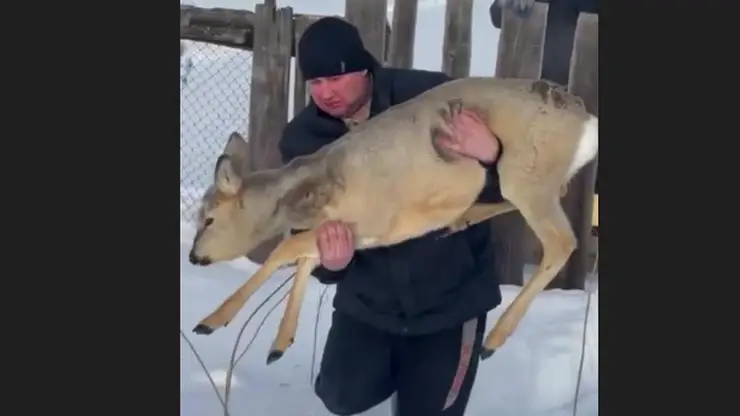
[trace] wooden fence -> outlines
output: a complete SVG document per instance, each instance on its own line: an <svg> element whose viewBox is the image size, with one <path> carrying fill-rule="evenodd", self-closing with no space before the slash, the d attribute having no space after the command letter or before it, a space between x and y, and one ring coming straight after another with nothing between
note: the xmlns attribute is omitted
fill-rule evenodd
<svg viewBox="0 0 740 416"><path fill-rule="evenodd" d="M196 40L253 51L249 130L250 170L257 170L281 166L277 144L283 128L288 122L291 59L296 56L296 46L304 30L321 16L294 13L291 7L276 8L275 0L268 0L255 6L255 12L223 9L205 9L181 5L181 39ZM386 16L387 0L346 0L345 18L358 27L366 47L380 61L394 67L411 67L413 54L418 0L394 0L393 21L389 24ZM541 74L548 4L536 3L532 15L524 20L507 11L503 11L497 63L496 76L539 78ZM579 239L579 247L573 254L567 266L549 287L568 288L583 288L587 274L591 267L590 250L594 186L596 167L595 161L573 179L564 200L564 206ZM534 262L539 261L538 255L525 256L525 251L536 254L539 245L519 214L515 212L491 219L502 283L522 285L525 257ZM582 13L578 21L570 70L569 90L582 97L589 111L598 116L598 15ZM470 72L473 0L447 1L443 45L442 70L453 77L466 77ZM304 82L296 64L293 109L294 114L304 108L308 98ZM278 240L274 240L265 244L248 256L255 261L262 261Z"/></svg>

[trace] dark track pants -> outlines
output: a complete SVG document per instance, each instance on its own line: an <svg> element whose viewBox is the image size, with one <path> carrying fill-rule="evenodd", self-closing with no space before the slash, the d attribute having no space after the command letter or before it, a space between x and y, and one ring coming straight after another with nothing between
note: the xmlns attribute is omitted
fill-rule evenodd
<svg viewBox="0 0 740 416"><path fill-rule="evenodd" d="M374 328L340 312L334 311L332 323L325 346L319 374L315 386L316 393L331 413L342 416L354 415L367 410L387 399L395 392L394 405L394 416L462 416L467 405L477 371L486 321L485 315L454 328L422 336L405 336L393 335Z"/></svg>

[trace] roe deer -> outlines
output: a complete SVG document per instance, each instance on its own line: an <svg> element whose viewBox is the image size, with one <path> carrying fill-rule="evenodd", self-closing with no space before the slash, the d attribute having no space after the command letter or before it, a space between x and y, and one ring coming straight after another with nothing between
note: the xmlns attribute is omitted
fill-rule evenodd
<svg viewBox="0 0 740 416"><path fill-rule="evenodd" d="M310 155L298 157L281 168L245 173L247 143L237 134L233 134L216 164L214 183L204 195L189 261L200 266L241 257L259 244L290 229L309 230L290 236L279 243L256 273L195 327L194 332L206 335L229 323L252 295L279 267L297 262L297 270L284 314L267 360L268 364L280 358L294 340L299 313L311 271L319 264L316 237L312 229L325 220L339 220L351 224L357 250L391 245L446 227L451 233L512 210L519 210L542 244L544 254L539 268L485 338L483 358L487 358L504 343L528 309L532 301L561 270L578 243L559 200L568 181L598 154L598 118L587 113L582 101L559 86L544 80L468 77L443 84L354 127L341 138ZM446 120L464 108L478 112L502 144L502 153L497 165L504 203L475 204L485 182L486 170L476 161L445 151L431 139L439 129L446 129Z"/></svg>

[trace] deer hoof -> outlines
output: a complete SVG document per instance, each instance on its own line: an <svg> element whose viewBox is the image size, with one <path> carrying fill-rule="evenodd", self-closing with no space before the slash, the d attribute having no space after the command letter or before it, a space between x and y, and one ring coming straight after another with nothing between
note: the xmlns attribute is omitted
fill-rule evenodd
<svg viewBox="0 0 740 416"><path fill-rule="evenodd" d="M494 349L488 349L484 347L483 348L480 355L480 357L481 361L485 360L489 358L494 354L496 350Z"/></svg>
<svg viewBox="0 0 740 416"><path fill-rule="evenodd" d="M276 350L272 350L268 355L266 362L268 365L273 363L278 360L284 355L284 351Z"/></svg>
<svg viewBox="0 0 740 416"><path fill-rule="evenodd" d="M200 335L209 335L213 333L214 329L202 324L199 324L195 326L195 328L191 331L193 332Z"/></svg>

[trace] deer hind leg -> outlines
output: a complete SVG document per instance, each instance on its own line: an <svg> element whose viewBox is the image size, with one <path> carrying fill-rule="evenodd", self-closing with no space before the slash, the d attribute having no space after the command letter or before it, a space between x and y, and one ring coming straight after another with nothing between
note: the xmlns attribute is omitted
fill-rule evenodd
<svg viewBox="0 0 740 416"><path fill-rule="evenodd" d="M276 270L282 266L293 263L298 259L304 257L318 257L318 252L315 243L316 238L314 231L306 231L292 236L284 240L272 251L263 265L241 286L230 296L213 312L199 323L192 331L198 334L209 335L219 328L228 325L248 300Z"/></svg>
<svg viewBox="0 0 740 416"><path fill-rule="evenodd" d="M496 216L516 210L517 208L507 201L499 203L478 203L473 205L452 223L448 225L447 230L443 235L444 236L463 230L471 226L487 220Z"/></svg>
<svg viewBox="0 0 740 416"><path fill-rule="evenodd" d="M530 198L519 198L518 207L524 218L542 244L543 250L543 256L542 261L537 271L524 286L520 292L502 315L494 327L487 336L483 346L482 359L490 357L496 349L501 347L514 330L528 310L535 296L541 292L548 285L564 266L570 256L577 246L577 241L569 222L557 197L550 197L545 199L540 196Z"/></svg>
<svg viewBox="0 0 740 416"><path fill-rule="evenodd" d="M284 354L287 348L293 344L297 328L300 311L303 301L307 284L310 278L310 274L318 264L318 258L303 258L299 260L291 291L289 295L285 311L282 317L277 334L267 358L268 365L281 358Z"/></svg>

